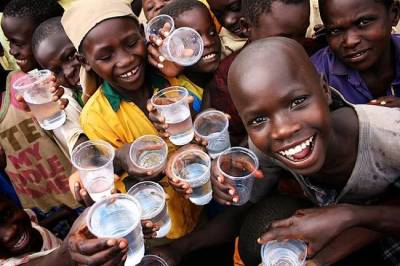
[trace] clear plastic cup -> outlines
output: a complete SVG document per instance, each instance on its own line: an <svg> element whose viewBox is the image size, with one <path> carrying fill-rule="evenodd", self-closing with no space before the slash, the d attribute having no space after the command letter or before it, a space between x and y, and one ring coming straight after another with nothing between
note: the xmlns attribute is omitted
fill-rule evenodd
<svg viewBox="0 0 400 266"><path fill-rule="evenodd" d="M59 105L52 100L53 95L49 90L52 84L51 80L52 72L48 70L34 70L16 80L13 86L17 94L21 95L30 108L33 115L37 120L42 128L46 130L53 130L63 125L66 120L66 115L64 111L60 109Z"/></svg>
<svg viewBox="0 0 400 266"><path fill-rule="evenodd" d="M125 264L127 266L136 265L141 261L144 255L144 242L141 223L140 220L142 210L138 202L132 196L121 194L114 194L95 203L90 209L86 218L87 225L90 232L97 237L102 238L124 238L129 242L127 257Z"/></svg>
<svg viewBox="0 0 400 266"><path fill-rule="evenodd" d="M165 117L165 121L168 125L167 131L170 135L169 139L173 144L178 145L184 145L190 142L193 138L194 134L191 115L190 110L187 99L189 94L186 88L178 86L172 86L159 91L151 98L151 102L155 107L161 115Z"/></svg>
<svg viewBox="0 0 400 266"><path fill-rule="evenodd" d="M136 184L129 189L128 194L134 197L140 204L142 209L142 213L141 220L149 220L155 224L159 225L161 227L157 232L156 238L160 238L165 237L171 229L171 220L168 214L167 206L166 202L164 189L157 183L149 181L145 181Z"/></svg>
<svg viewBox="0 0 400 266"><path fill-rule="evenodd" d="M160 49L160 52L167 60L172 61L182 66L190 66L195 64L199 61L203 54L204 44L202 39L198 32L191 28L187 27L182 27L173 31L168 37L164 39L163 43Z"/></svg>
<svg viewBox="0 0 400 266"><path fill-rule="evenodd" d="M307 246L305 242L301 240L284 240L278 241L276 240L268 242L261 247L261 256L264 266L304 266L307 254Z"/></svg>
<svg viewBox="0 0 400 266"><path fill-rule="evenodd" d="M172 164L172 171L173 175L176 179L185 181L190 185L192 189L192 193L189 198L191 202L197 205L203 205L207 204L211 201L212 197L212 190L210 178L211 159L205 152L198 150L194 149L183 152L175 158Z"/></svg>
<svg viewBox="0 0 400 266"><path fill-rule="evenodd" d="M228 129L229 125L229 121L224 113L216 110L212 110L201 113L195 120L194 123L194 130L196 135L203 139L207 140L208 144L207 149L209 156L214 159L218 157L222 152L231 147Z"/></svg>
<svg viewBox="0 0 400 266"><path fill-rule="evenodd" d="M137 266L168 266L167 262L165 260L158 256L152 255L145 255L142 260Z"/></svg>
<svg viewBox="0 0 400 266"><path fill-rule="evenodd" d="M147 41L151 40L150 39L150 36L154 35L159 36L160 30L164 28L164 26L168 23L170 28L169 32L173 32L174 30L174 21L172 17L171 16L162 14L155 17L150 20L147 24L145 28L145 36Z"/></svg>
<svg viewBox="0 0 400 266"><path fill-rule="evenodd" d="M224 176L227 181L231 183L236 186L236 191L239 197L239 202L232 204L239 206L245 204L250 198L253 185L255 177L254 172L259 168L259 162L257 156L250 150L245 148L239 147L233 147L224 151L218 158L217 165L219 170Z"/></svg>
<svg viewBox="0 0 400 266"><path fill-rule="evenodd" d="M130 147L130 160L136 167L145 171L151 171L152 173L156 173L161 172L164 168L166 163L168 152L168 147L162 138L155 135L144 135L133 142Z"/></svg>
<svg viewBox="0 0 400 266"><path fill-rule="evenodd" d="M84 186L93 200L97 201L107 196L111 195L111 192L114 187L114 174L113 161L115 153L114 148L109 143L100 140L94 141L90 140L82 143L73 149L71 157L72 164L78 169L80 178Z"/></svg>

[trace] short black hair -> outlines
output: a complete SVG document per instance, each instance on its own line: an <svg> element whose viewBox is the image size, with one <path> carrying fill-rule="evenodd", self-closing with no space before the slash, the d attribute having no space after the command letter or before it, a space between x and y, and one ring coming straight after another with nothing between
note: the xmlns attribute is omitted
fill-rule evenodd
<svg viewBox="0 0 400 266"><path fill-rule="evenodd" d="M31 19L37 25L50 18L63 15L64 10L58 2L54 0L12 0L5 6L3 14L4 16L13 17L24 18L26 17Z"/></svg>
<svg viewBox="0 0 400 266"><path fill-rule="evenodd" d="M268 12L267 13L271 11L272 3L275 2L281 2L285 4L292 4L309 3L309 1L307 0L242 0L242 12L248 23L249 23L256 26L258 25L259 18L264 12Z"/></svg>
<svg viewBox="0 0 400 266"><path fill-rule="evenodd" d="M56 33L65 33L64 29L61 23L61 17L53 17L41 23L35 30L32 37L32 51L36 51L36 50L42 41Z"/></svg>
<svg viewBox="0 0 400 266"><path fill-rule="evenodd" d="M164 6L160 11L160 14L163 14L171 16L174 20L178 18L182 13L198 8L202 8L208 10L207 6L197 0L178 0Z"/></svg>
<svg viewBox="0 0 400 266"><path fill-rule="evenodd" d="M311 207L311 203L306 200L291 197L283 195L274 194L264 199L251 208L242 225L239 237L239 253L241 258L245 265L258 265L261 261L260 251L261 245L257 243L257 239L267 230L271 222L282 219L289 218L296 210Z"/></svg>
<svg viewBox="0 0 400 266"><path fill-rule="evenodd" d="M319 7L321 19L324 20L325 16L325 7L326 3L330 0L318 0ZM375 0L375 2L380 3L382 3L388 10L393 5L395 0Z"/></svg>

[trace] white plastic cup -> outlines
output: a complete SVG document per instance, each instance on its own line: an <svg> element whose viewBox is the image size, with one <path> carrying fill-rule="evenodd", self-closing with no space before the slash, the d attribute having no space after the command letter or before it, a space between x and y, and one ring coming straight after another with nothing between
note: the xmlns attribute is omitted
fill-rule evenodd
<svg viewBox="0 0 400 266"><path fill-rule="evenodd" d="M97 202L91 207L86 218L87 225L90 232L97 237L102 238L124 238L129 242L127 257L125 264L127 266L137 265L142 259L144 255L144 242L141 223L140 220L142 210L138 202L131 196L124 194L114 194Z"/></svg>
<svg viewBox="0 0 400 266"><path fill-rule="evenodd" d="M142 260L137 266L168 266L167 262L165 260L158 256L154 255L145 255Z"/></svg>
<svg viewBox="0 0 400 266"><path fill-rule="evenodd" d="M172 17L168 15L163 14L155 17L150 20L145 27L145 36L147 41L150 41L150 36L154 35L159 36L160 32L160 30L164 28L164 26L168 23L170 27L169 33L170 31L170 33L174 31L174 21Z"/></svg>
<svg viewBox="0 0 400 266"><path fill-rule="evenodd" d="M160 52L167 60L172 61L182 66L190 66L196 64L200 59L203 55L204 45L203 41L199 33L193 29L188 27L182 27L173 31L168 37L164 39L163 43L160 49Z"/></svg>
<svg viewBox="0 0 400 266"><path fill-rule="evenodd" d="M49 91L51 84L52 71L48 70L35 70L17 79L13 86L16 92L23 97L25 101L30 108L33 115L37 120L42 128L46 130L53 130L63 125L66 120L66 115L64 111L60 109L59 105L52 100L53 94Z"/></svg>
<svg viewBox="0 0 400 266"><path fill-rule="evenodd" d="M277 241L279 240L270 241L265 244L261 246L261 256L264 266L304 266L307 254L307 246L305 242L300 240L289 239L291 240L285 240Z"/></svg>
<svg viewBox="0 0 400 266"><path fill-rule="evenodd" d="M165 237L171 229L171 220L168 214L167 206L166 201L164 189L157 183L149 181L145 181L136 184L129 189L128 194L134 197L140 204L142 209L142 213L141 220L150 220L154 224L160 225L160 229L157 232L156 238L160 238Z"/></svg>
<svg viewBox="0 0 400 266"><path fill-rule="evenodd" d="M229 121L224 113L216 110L212 110L201 113L195 120L194 123L194 130L196 135L203 139L207 140L207 151L211 158L214 159L218 157L222 152L231 147L228 129L229 125Z"/></svg>
<svg viewBox="0 0 400 266"><path fill-rule="evenodd" d="M198 150L194 149L183 152L176 157L172 163L172 171L174 178L187 182L192 188L192 192L189 199L193 203L197 205L206 205L211 201L212 197L212 190L210 178L211 159L205 152Z"/></svg>
<svg viewBox="0 0 400 266"><path fill-rule="evenodd" d="M188 103L188 96L189 94L186 88L178 86L172 86L159 91L151 98L151 103L158 111L161 115L165 117L165 121L168 125L167 131L170 135L169 139L173 144L178 145L183 145L187 144L192 140L194 136L193 125L190 110Z"/></svg>
<svg viewBox="0 0 400 266"><path fill-rule="evenodd" d="M167 160L168 152L168 147L163 139L155 135L145 135L140 137L133 142L130 147L130 159L132 164L138 168L144 171L150 171L154 173L161 172L164 168Z"/></svg>
<svg viewBox="0 0 400 266"><path fill-rule="evenodd" d="M250 150L245 148L239 147L233 147L226 150L218 157L217 165L219 172L223 174L226 179L235 185L237 193L239 197L239 201L232 204L239 206L245 204L250 198L253 185L255 177L254 174L259 166L259 162L257 156Z"/></svg>
<svg viewBox="0 0 400 266"><path fill-rule="evenodd" d="M95 141L90 140L82 143L73 149L71 157L72 164L78 169L80 178L84 186L93 200L97 201L107 196L111 195L111 192L114 187L114 174L113 161L115 154L114 148L107 142L99 140Z"/></svg>

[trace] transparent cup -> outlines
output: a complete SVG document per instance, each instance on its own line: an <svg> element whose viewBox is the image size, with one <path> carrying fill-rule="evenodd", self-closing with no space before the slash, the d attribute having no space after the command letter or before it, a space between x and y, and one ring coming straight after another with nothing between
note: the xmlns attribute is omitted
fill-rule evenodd
<svg viewBox="0 0 400 266"><path fill-rule="evenodd" d="M114 176L113 161L115 154L114 148L107 142L99 140L94 141L90 140L82 143L73 149L71 157L72 164L78 169L80 178L84 186L93 200L97 201L107 196L111 195L111 192L114 187Z"/></svg>
<svg viewBox="0 0 400 266"><path fill-rule="evenodd" d="M169 139L173 144L178 145L184 145L188 143L193 139L194 135L190 110L187 99L189 94L186 88L178 86L172 86L159 91L151 98L151 102L155 107L161 115L165 117L165 122L169 125L167 130L170 135Z"/></svg>
<svg viewBox="0 0 400 266"><path fill-rule="evenodd" d="M179 65L184 66L190 66L196 64L200 59L203 56L204 44L202 39L198 32L191 28L187 27L182 27L173 31L168 37L164 39L163 43L160 48L160 52L167 60L172 61Z"/></svg>
<svg viewBox="0 0 400 266"><path fill-rule="evenodd" d="M168 15L163 14L155 17L150 20L145 27L145 36L147 41L150 41L150 36L154 35L159 36L160 30L162 29L168 24L170 28L169 32L173 32L174 30L174 21L172 17Z"/></svg>
<svg viewBox="0 0 400 266"><path fill-rule="evenodd" d="M141 261L144 255L144 242L141 223L140 220L142 210L138 202L132 196L121 194L114 194L95 203L90 209L86 218L87 225L90 232L97 237L102 238L124 238L129 242L127 257L125 264L127 266L135 265Z"/></svg>
<svg viewBox="0 0 400 266"><path fill-rule="evenodd" d="M168 266L167 262L165 260L158 256L152 255L145 255L142 260L137 266Z"/></svg>
<svg viewBox="0 0 400 266"><path fill-rule="evenodd" d="M194 149L192 150L188 150L182 153L176 157L172 163L172 173L175 178L186 182L190 185L192 189L192 193L189 198L191 202L197 205L203 205L207 204L211 201L212 197L212 191L210 177L211 160L209 156L204 152L199 150Z"/></svg>
<svg viewBox="0 0 400 266"><path fill-rule="evenodd" d="M166 143L159 137L155 135L144 135L133 142L130 147L130 159L133 165L142 170L146 171L150 171L153 173L157 173L161 172L164 168L166 163L168 152L168 147Z"/></svg>
<svg viewBox="0 0 400 266"><path fill-rule="evenodd" d="M25 101L30 108L33 115L37 120L42 128L46 130L53 130L63 125L66 120L66 115L64 111L60 109L59 105L52 100L53 95L49 90L52 85L51 79L52 75L52 72L48 70L34 70L16 80L13 86L16 92L23 97Z"/></svg>
<svg viewBox="0 0 400 266"><path fill-rule="evenodd" d="M211 158L214 159L218 157L222 152L231 147L228 129L229 125L229 121L224 113L216 110L212 110L201 113L195 120L194 123L194 130L196 135L203 139L207 140L208 144L207 147L207 151Z"/></svg>
<svg viewBox="0 0 400 266"><path fill-rule="evenodd" d="M157 183L148 181L138 183L129 189L128 194L134 197L140 204L142 209L142 213L141 220L149 220L155 224L159 225L161 227L157 232L156 238L160 238L165 237L171 229L171 220L168 214L167 206L166 202L164 189Z"/></svg>
<svg viewBox="0 0 400 266"><path fill-rule="evenodd" d="M218 157L217 165L218 169L224 176L227 181L231 183L236 187L236 191L239 197L239 202L232 204L239 206L245 204L250 198L253 185L255 177L254 174L259 166L259 162L257 156L250 150L245 148L239 147L233 147L226 150Z"/></svg>
<svg viewBox="0 0 400 266"><path fill-rule="evenodd" d="M265 244L261 246L261 256L264 266L304 266L307 254L307 246L305 242L300 240L289 239L291 240L279 240L270 241Z"/></svg>

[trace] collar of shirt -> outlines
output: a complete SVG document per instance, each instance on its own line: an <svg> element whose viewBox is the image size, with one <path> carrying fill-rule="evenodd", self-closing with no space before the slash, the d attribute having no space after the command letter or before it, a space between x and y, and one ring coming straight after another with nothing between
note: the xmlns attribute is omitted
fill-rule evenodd
<svg viewBox="0 0 400 266"><path fill-rule="evenodd" d="M106 81L104 81L101 87L103 93L114 111L117 112L119 109L121 102L121 98L118 93L114 91L110 84Z"/></svg>

